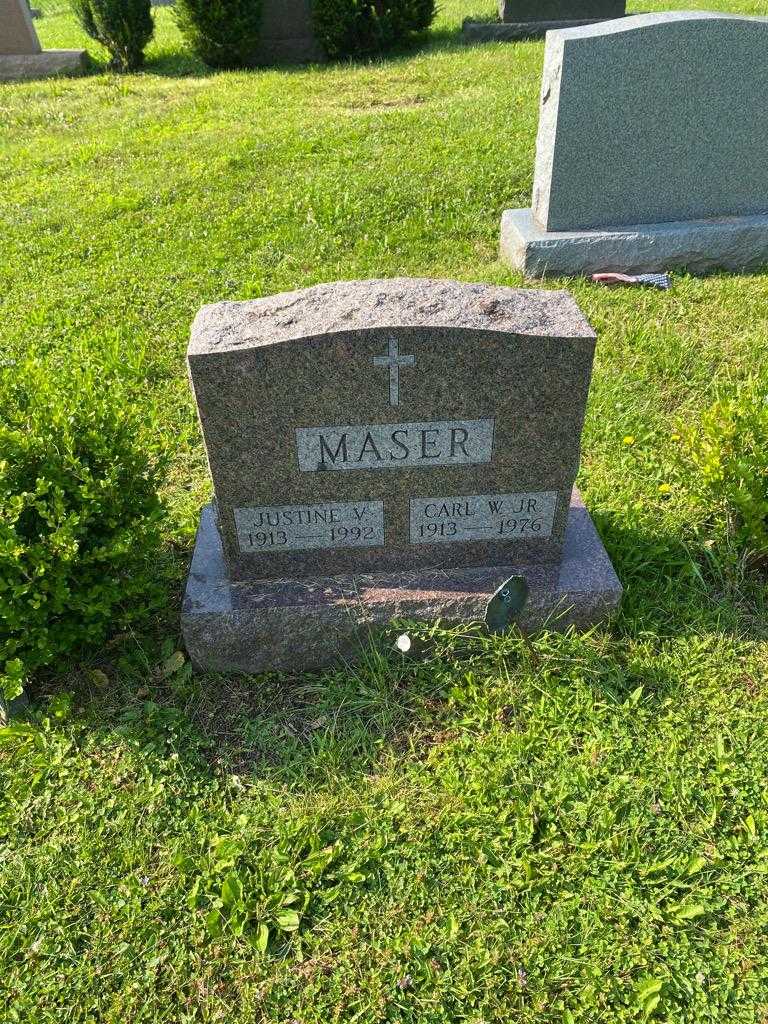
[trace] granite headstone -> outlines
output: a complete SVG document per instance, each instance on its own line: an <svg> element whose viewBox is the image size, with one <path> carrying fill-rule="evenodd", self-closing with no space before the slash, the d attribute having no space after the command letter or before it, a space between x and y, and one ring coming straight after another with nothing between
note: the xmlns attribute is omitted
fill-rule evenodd
<svg viewBox="0 0 768 1024"><path fill-rule="evenodd" d="M626 0L499 0L499 19L506 23L547 21L551 22L581 20L611 19L623 16L626 10Z"/></svg>
<svg viewBox="0 0 768 1024"><path fill-rule="evenodd" d="M29 7L25 0L0 0L0 55L37 54L41 52L41 47L32 23Z"/></svg>
<svg viewBox="0 0 768 1024"><path fill-rule="evenodd" d="M501 42L543 37L549 30L592 24L603 20L624 17L626 9L626 0L498 0L498 21L478 21L472 18L465 19L462 30L464 42Z"/></svg>
<svg viewBox="0 0 768 1024"><path fill-rule="evenodd" d="M184 603L183 624L188 650L200 667L245 670L314 667L345 651L362 624L382 623L396 614L449 618L478 617L495 589L518 567L532 588L527 620L533 626L559 609L563 621L592 622L616 605L620 588L584 508L573 494L595 342L594 332L568 293L527 291L446 281L398 279L333 284L248 302L226 302L202 308L193 326L187 358L214 486L215 509L204 512Z"/></svg>
<svg viewBox="0 0 768 1024"><path fill-rule="evenodd" d="M31 12L27 0L0 0L0 81L6 81L42 77L81 70L84 66L86 55L83 50L42 50L32 22Z"/></svg>
<svg viewBox="0 0 768 1024"><path fill-rule="evenodd" d="M542 85L532 208L505 212L502 224L502 254L530 276L617 271L659 271L679 265L700 272L719 266L735 269L758 267L768 260L768 74L764 55L768 52L768 20L705 12L680 11L630 17L596 26L553 32L547 36Z"/></svg>
<svg viewBox="0 0 768 1024"><path fill-rule="evenodd" d="M321 62L325 60L326 56L315 34L312 13L312 0L264 0L259 48L255 56L254 63L258 65L269 65L275 63L292 63Z"/></svg>

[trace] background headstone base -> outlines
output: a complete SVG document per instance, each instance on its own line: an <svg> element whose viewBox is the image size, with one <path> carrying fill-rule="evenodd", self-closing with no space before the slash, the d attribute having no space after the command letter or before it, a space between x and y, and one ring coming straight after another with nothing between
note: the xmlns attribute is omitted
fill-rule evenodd
<svg viewBox="0 0 768 1024"><path fill-rule="evenodd" d="M58 50L54 49L31 54L0 55L0 81L7 81L33 79L48 77L59 74L69 74L82 72L87 66L86 50Z"/></svg>
<svg viewBox="0 0 768 1024"><path fill-rule="evenodd" d="M614 19L623 16L626 12L626 0L497 0L498 20L507 23L542 21L560 21L593 18L604 20Z"/></svg>
<svg viewBox="0 0 768 1024"><path fill-rule="evenodd" d="M19 696L9 701L0 693L0 727L6 726L13 717L20 715L28 709L30 702L25 691Z"/></svg>
<svg viewBox="0 0 768 1024"><path fill-rule="evenodd" d="M506 210L502 216L500 249L502 260L532 279L548 276L576 276L609 271L629 273L658 272L674 269L684 269L694 273L704 273L717 269L740 271L758 269L768 264L768 214L742 217L726 217L706 220L637 225L593 230L567 231L546 231L535 222L530 209Z"/></svg>
<svg viewBox="0 0 768 1024"><path fill-rule="evenodd" d="M462 25L462 41L468 44L492 42L504 42L543 38L548 31L594 24L607 19L600 19L512 22L482 22L466 19Z"/></svg>
<svg viewBox="0 0 768 1024"><path fill-rule="evenodd" d="M623 589L579 494L573 490L562 563L558 566L506 565L467 569L422 570L398 573L241 582L233 582L228 575L212 505L203 510L183 604L182 627L187 649L197 670L251 673L275 670L293 673L320 669L345 660L353 660L371 631L399 618L456 623L484 619L487 603L501 584L513 574L524 574L531 590L519 624L527 633L544 627L561 631L572 625L585 629L608 617L618 606Z"/></svg>

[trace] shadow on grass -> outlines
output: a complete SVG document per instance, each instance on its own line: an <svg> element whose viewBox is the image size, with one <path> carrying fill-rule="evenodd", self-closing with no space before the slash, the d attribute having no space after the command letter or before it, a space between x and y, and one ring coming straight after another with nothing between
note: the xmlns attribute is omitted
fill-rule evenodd
<svg viewBox="0 0 768 1024"><path fill-rule="evenodd" d="M209 68L189 51L176 49L159 50L155 49L148 54L142 67L135 72L120 72L111 67L108 58L95 56L89 53L86 69L76 77L115 76L129 81L136 77L155 75L171 78L206 78L218 73L215 69Z"/></svg>
<svg viewBox="0 0 768 1024"><path fill-rule="evenodd" d="M90 733L103 734L106 746L113 746L116 735L154 761L172 756L191 774L217 777L269 778L271 782L309 790L332 780L354 779L374 769L383 749L428 747L430 735L439 730L451 686L471 667L498 660L500 643L510 664L519 656L520 637L503 640L487 636L479 625L446 631L423 625L395 623L362 639L359 661L315 674L292 675L272 673L255 676L192 673L188 661L167 669L181 650L178 621L181 594L170 592L167 613L155 622L153 633L116 638L99 656L40 682L31 694L39 714L64 691L72 696L73 717ZM394 640L405 627L414 638L414 655L406 659L394 649Z"/></svg>
<svg viewBox="0 0 768 1024"><path fill-rule="evenodd" d="M451 702L471 678L481 681L476 700L487 701L486 684L499 691L491 700L503 700L509 677L521 671L541 681L546 674L550 687L569 687L571 667L586 666L587 677L612 700L622 703L640 682L651 693L668 696L678 684L654 658L640 670L628 663L626 640L652 636L655 641L718 635L748 640L768 637L765 591L758 581L729 582L714 566L696 558L678 536L626 528L606 516L595 515L596 524L626 590L621 615L591 637L544 635L529 642L513 632L501 637L489 636L480 623L445 629L430 625L397 623L366 638L359 662L314 675L196 676L180 656L179 609L188 551L177 549L167 570L168 603L151 631L119 639L96 660L37 690L38 700L68 689L85 727L114 739L115 733L153 759L174 756L193 774L262 778L303 791L373 773L382 757L418 757L451 731L458 714ZM414 654L406 659L394 649L395 637L406 628L414 641Z"/></svg>
<svg viewBox="0 0 768 1024"><path fill-rule="evenodd" d="M612 517L594 513L593 518L624 589L619 627L623 635L651 631L662 637L679 637L708 630L713 630L747 639L764 639L768 634L765 580L757 575L744 575L719 563L716 557L697 545L687 543L677 535L633 528L617 524Z"/></svg>
<svg viewBox="0 0 768 1024"><path fill-rule="evenodd" d="M454 637L447 647L428 643L420 656L405 659L394 650L394 639L403 627L395 625L363 639L359 660L320 673L295 675L271 673L254 676L211 674L147 685L146 676L137 678L107 717L116 716L135 742L165 742L165 733L187 736L179 755L188 756L214 774L233 774L245 777L268 777L276 783L302 787L316 786L330 779L349 779L372 770L384 747L407 745L414 734L424 735L434 728L462 662L476 663L493 641L470 628L462 649L462 638ZM429 633L429 627L413 627L412 635Z"/></svg>
<svg viewBox="0 0 768 1024"><path fill-rule="evenodd" d="M218 73L217 69L210 68L194 56L191 52L186 50L169 49L162 51L156 51L147 57L143 70L144 73L170 78L204 78L212 76Z"/></svg>
<svg viewBox="0 0 768 1024"><path fill-rule="evenodd" d="M250 72L254 74L277 71L294 75L326 69L333 70L343 66L352 69L368 67L372 64L406 63L410 59L425 52L456 49L463 47L461 26L450 28L443 28L419 35L409 42L385 52L349 59L333 61L323 64L311 63L303 64L278 63L251 68L227 70L209 67L189 52L172 49L153 52L147 59L142 72L172 78L202 78L222 74ZM94 73L105 72L106 66L100 65L94 69Z"/></svg>

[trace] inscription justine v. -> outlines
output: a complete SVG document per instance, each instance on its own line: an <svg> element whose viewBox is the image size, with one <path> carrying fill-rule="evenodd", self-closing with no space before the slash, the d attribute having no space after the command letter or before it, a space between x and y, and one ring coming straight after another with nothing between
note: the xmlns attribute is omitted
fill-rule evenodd
<svg viewBox="0 0 768 1024"><path fill-rule="evenodd" d="M384 546L384 509L382 500L347 503L330 503L310 505L266 506L233 509L240 550L245 553L277 553L283 551L380 546Z"/></svg>
<svg viewBox="0 0 768 1024"><path fill-rule="evenodd" d="M490 462L493 448L494 419L480 419L343 426L324 426L295 429L299 467L303 472L360 470L371 469L426 468L432 466L481 464Z"/></svg>

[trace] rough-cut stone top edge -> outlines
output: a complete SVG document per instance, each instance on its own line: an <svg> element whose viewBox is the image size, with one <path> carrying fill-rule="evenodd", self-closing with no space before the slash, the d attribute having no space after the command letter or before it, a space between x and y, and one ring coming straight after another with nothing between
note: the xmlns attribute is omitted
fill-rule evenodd
<svg viewBox="0 0 768 1024"><path fill-rule="evenodd" d="M187 356L247 349L330 334L386 328L427 327L498 331L515 335L582 339L593 343L596 334L569 292L525 289L433 279L395 278L336 282L255 300L222 302L201 307L193 323Z"/></svg>
<svg viewBox="0 0 768 1024"><path fill-rule="evenodd" d="M575 41L584 40L630 32L643 29L657 27L676 22L698 21L702 22L716 20L763 25L768 32L768 18L704 10L675 10L666 12L631 15L594 24L548 31L546 38L548 46Z"/></svg>

